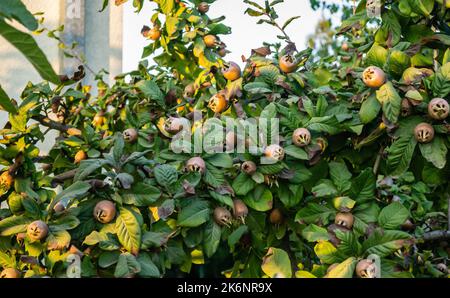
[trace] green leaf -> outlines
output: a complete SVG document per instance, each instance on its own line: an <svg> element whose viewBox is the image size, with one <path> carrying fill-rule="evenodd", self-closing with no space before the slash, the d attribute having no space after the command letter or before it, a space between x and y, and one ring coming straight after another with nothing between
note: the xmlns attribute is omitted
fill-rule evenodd
<svg viewBox="0 0 450 298"><path fill-rule="evenodd" d="M159 165L154 168L154 173L156 181L162 186L167 187L176 183L178 178L178 174L176 168L170 165L164 164L163 165Z"/></svg>
<svg viewBox="0 0 450 298"><path fill-rule="evenodd" d="M9 256L4 252L0 251L0 266L4 268L15 268L16 263L15 258Z"/></svg>
<svg viewBox="0 0 450 298"><path fill-rule="evenodd" d="M352 177L351 173L349 172L345 164L346 163L335 162L331 162L329 163L330 175L331 179L339 192L342 193L350 189L351 185L351 181L350 181Z"/></svg>
<svg viewBox="0 0 450 298"><path fill-rule="evenodd" d="M51 211L56 204L57 203L62 200L79 198L83 196L90 190L91 186L89 183L81 181L77 181L74 183L54 197L49 207L49 211L50 209Z"/></svg>
<svg viewBox="0 0 450 298"><path fill-rule="evenodd" d="M105 251L101 253L98 260L98 265L102 268L107 268L117 263L120 255L120 252L116 251Z"/></svg>
<svg viewBox="0 0 450 298"><path fill-rule="evenodd" d="M175 8L175 0L155 0L155 2L159 4L159 7L164 14L167 15L171 14L171 13Z"/></svg>
<svg viewBox="0 0 450 298"><path fill-rule="evenodd" d="M376 91L376 96L378 100L382 105L383 112L385 116L390 122L395 123L397 122L400 113L401 107L401 103L402 99L401 98L394 87L391 82L387 82Z"/></svg>
<svg viewBox="0 0 450 298"><path fill-rule="evenodd" d="M386 62L388 57L388 50L383 47L378 45L379 44L374 44L371 48L367 53L367 57L366 60L367 65L373 65L382 68Z"/></svg>
<svg viewBox="0 0 450 298"><path fill-rule="evenodd" d="M139 262L137 261L135 256L127 252L123 253L119 256L117 264L115 270L114 275L116 278L133 277L137 272L138 274L141 270L141 266Z"/></svg>
<svg viewBox="0 0 450 298"><path fill-rule="evenodd" d="M184 227L195 227L199 226L204 223L210 218L209 202L200 200L196 200L181 210L178 216L177 225Z"/></svg>
<svg viewBox="0 0 450 298"><path fill-rule="evenodd" d="M370 97L365 100L362 104L359 112L359 116L361 120L361 122L365 124L369 123L375 119L378 115L381 109L381 106L379 102L374 94L373 93Z"/></svg>
<svg viewBox="0 0 450 298"><path fill-rule="evenodd" d="M117 235L119 241L124 247L128 251L136 255L139 251L141 244L141 229L138 220L134 214L131 210L125 207L119 207L119 213L116 219L115 227Z"/></svg>
<svg viewBox="0 0 450 298"><path fill-rule="evenodd" d="M360 255L362 247L360 243L359 244L358 239L352 231L342 231L336 228L335 233L337 238L341 241L338 247L340 253L341 253L347 256Z"/></svg>
<svg viewBox="0 0 450 298"><path fill-rule="evenodd" d="M235 179L232 184L232 188L233 188L236 194L236 195L241 196L245 195L254 188L256 183L250 178L252 177L244 173L240 173Z"/></svg>
<svg viewBox="0 0 450 298"><path fill-rule="evenodd" d="M166 244L168 240L168 236L166 233L150 232L145 232L142 237L142 249L154 248L155 247L160 247Z"/></svg>
<svg viewBox="0 0 450 298"><path fill-rule="evenodd" d="M298 211L295 217L295 222L304 222L308 224L311 223L316 223L320 222L323 224L328 224L330 216L336 213L336 211L326 206L315 203L310 203L305 207Z"/></svg>
<svg viewBox="0 0 450 298"><path fill-rule="evenodd" d="M283 24L282 28L283 30L293 21L300 18L302 16L295 16L290 18Z"/></svg>
<svg viewBox="0 0 450 298"><path fill-rule="evenodd" d="M70 230L76 228L80 223L80 221L76 216L72 215L66 215L61 217L60 217L53 221L49 222L49 226L52 231L66 230Z"/></svg>
<svg viewBox="0 0 450 298"><path fill-rule="evenodd" d="M214 154L213 156L206 158L206 161L210 163L216 167L225 168L230 168L233 166L233 162L232 158L229 154L223 153L217 153L219 154Z"/></svg>
<svg viewBox="0 0 450 298"><path fill-rule="evenodd" d="M292 273L291 262L288 255L284 250L272 247L270 247L266 255L264 256L261 268L264 273L268 276L272 278L277 277L288 278L292 278Z"/></svg>
<svg viewBox="0 0 450 298"><path fill-rule="evenodd" d="M304 160L308 160L308 156L305 150L294 145L291 145L284 147L285 153L288 155L297 159Z"/></svg>
<svg viewBox="0 0 450 298"><path fill-rule="evenodd" d="M215 253L217 250L220 243L221 235L221 227L217 224L216 224L214 220L210 220L206 226L205 224L204 237L203 243L204 251L207 257L212 257Z"/></svg>
<svg viewBox="0 0 450 298"><path fill-rule="evenodd" d="M248 231L248 226L244 225L241 225L228 236L228 244L229 246L234 248L234 247L238 242L243 235Z"/></svg>
<svg viewBox="0 0 450 298"><path fill-rule="evenodd" d="M3 236L8 236L16 234L22 232L26 231L28 224L32 222L32 220L23 216L12 216L4 219L0 221L0 235Z"/></svg>
<svg viewBox="0 0 450 298"><path fill-rule="evenodd" d="M133 205L138 206L149 206L154 203L159 199L161 195L161 191L157 187L141 182L139 182L132 185L131 189L122 191L122 198L124 203Z"/></svg>
<svg viewBox="0 0 450 298"><path fill-rule="evenodd" d="M388 153L388 160L387 160L389 167L391 170L393 175L397 175L401 174L407 170L411 162L413 155L417 142L415 138L411 135L406 135L399 138L387 149Z"/></svg>
<svg viewBox="0 0 450 298"><path fill-rule="evenodd" d="M34 67L38 72L42 78L51 82L55 84L61 84L58 75L56 74L48 60L31 35L20 31L0 20L0 34L9 42L21 52Z"/></svg>
<svg viewBox="0 0 450 298"><path fill-rule="evenodd" d="M310 242L314 242L326 240L329 240L329 236L327 230L314 224L309 224L302 232L302 237L306 239L306 240Z"/></svg>
<svg viewBox="0 0 450 298"><path fill-rule="evenodd" d="M376 178L372 170L369 168L361 172L357 177L352 180L352 186L350 192L350 197L354 199L355 201L360 202L373 198L375 194Z"/></svg>
<svg viewBox="0 0 450 298"><path fill-rule="evenodd" d="M375 230L367 240L363 242L363 248L364 254L375 254L380 257L384 257L389 255L401 248L405 244L405 240L412 238L408 233L400 231L392 230L384 230L386 231Z"/></svg>
<svg viewBox="0 0 450 298"><path fill-rule="evenodd" d="M436 167L440 169L444 168L446 164L447 152L448 151L443 138L439 136L436 136L431 143L419 144L419 147L423 157L430 162Z"/></svg>
<svg viewBox="0 0 450 298"><path fill-rule="evenodd" d="M149 80L146 81L142 80L137 83L136 86L145 96L146 97L155 102L162 107L165 107L165 97L163 93L156 82Z"/></svg>
<svg viewBox="0 0 450 298"><path fill-rule="evenodd" d="M140 253L138 257L137 256L137 261L139 262L141 269L138 274L139 277L154 278L162 276L158 268L153 262L150 257L147 253Z"/></svg>
<svg viewBox="0 0 450 298"><path fill-rule="evenodd" d="M314 196L317 197L328 197L337 195L338 192L331 180L325 179L321 179L319 184L313 187L311 191Z"/></svg>
<svg viewBox="0 0 450 298"><path fill-rule="evenodd" d="M59 230L57 231L53 231L48 235L46 239L47 243L47 248L50 250L61 250L65 248L69 247L71 239L70 235L67 231L63 230Z"/></svg>
<svg viewBox="0 0 450 298"><path fill-rule="evenodd" d="M1 88L1 84L0 87L0 109L4 109L6 111L10 113L17 113L17 109L12 103L5 91Z"/></svg>
<svg viewBox="0 0 450 298"><path fill-rule="evenodd" d="M382 209L380 213L378 218L378 222L380 226L386 229L395 229L405 222L408 217L409 217L409 213L408 209L404 207L401 203L397 202L393 202L387 206Z"/></svg>
<svg viewBox="0 0 450 298"><path fill-rule="evenodd" d="M21 0L2 0L0 3L0 15L1 15L9 19L15 19L23 25L29 30L34 31L38 29L38 23L32 13L28 11L26 7Z"/></svg>
<svg viewBox="0 0 450 298"><path fill-rule="evenodd" d="M266 187L262 185L259 185L259 186L255 188L253 192L247 194L243 199L247 206L255 210L262 212L267 211L273 208L273 196L271 190Z"/></svg>

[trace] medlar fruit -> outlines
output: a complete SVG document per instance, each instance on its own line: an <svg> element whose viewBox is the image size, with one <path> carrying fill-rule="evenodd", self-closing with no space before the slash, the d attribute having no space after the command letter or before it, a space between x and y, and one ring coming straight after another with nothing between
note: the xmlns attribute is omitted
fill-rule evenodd
<svg viewBox="0 0 450 298"><path fill-rule="evenodd" d="M200 157L193 157L186 162L186 169L190 172L198 172L203 174L204 173L206 169L206 165L204 160Z"/></svg>
<svg viewBox="0 0 450 298"><path fill-rule="evenodd" d="M75 154L74 159L74 163L76 163L76 164L81 162L81 161L86 159L87 158L87 154L82 150L80 150Z"/></svg>
<svg viewBox="0 0 450 298"><path fill-rule="evenodd" d="M53 208L54 211L58 213L61 212L63 212L64 211L66 207L64 205L60 200L58 203L57 202Z"/></svg>
<svg viewBox="0 0 450 298"><path fill-rule="evenodd" d="M185 87L184 92L184 97L190 98L194 96L196 89L194 85L195 84L189 84Z"/></svg>
<svg viewBox="0 0 450 298"><path fill-rule="evenodd" d="M245 203L242 200L236 199L233 202L234 206L233 211L233 216L236 218L241 219L245 218L248 214L248 208Z"/></svg>
<svg viewBox="0 0 450 298"><path fill-rule="evenodd" d="M435 132L433 126L427 123L421 123L416 126L414 130L414 134L416 139L419 143L427 143L433 140Z"/></svg>
<svg viewBox="0 0 450 298"><path fill-rule="evenodd" d="M183 129L182 120L178 118L174 117L168 117L164 122L164 130L171 134L175 134L179 132Z"/></svg>
<svg viewBox="0 0 450 298"><path fill-rule="evenodd" d="M245 174L251 175L255 173L257 168L256 164L252 161L246 161L242 164L241 169Z"/></svg>
<svg viewBox="0 0 450 298"><path fill-rule="evenodd" d="M407 116L411 115L412 111L412 106L408 99L407 100L406 98L402 100L401 105L401 114L403 117L407 117Z"/></svg>
<svg viewBox="0 0 450 298"><path fill-rule="evenodd" d="M341 50L346 51L350 50L349 49L349 46L347 42L344 42L341 46Z"/></svg>
<svg viewBox="0 0 450 298"><path fill-rule="evenodd" d="M292 141L296 146L300 147L304 147L310 144L311 140L311 134L309 130L305 128L297 128L293 133L292 137Z"/></svg>
<svg viewBox="0 0 450 298"><path fill-rule="evenodd" d="M130 128L123 131L123 136L125 141L129 143L132 143L136 141L138 137L138 133L136 129L132 128Z"/></svg>
<svg viewBox="0 0 450 298"><path fill-rule="evenodd" d="M5 268L0 274L0 278L20 278L21 276L21 274L17 269L13 268Z"/></svg>
<svg viewBox="0 0 450 298"><path fill-rule="evenodd" d="M216 113L220 113L227 109L227 101L225 97L222 93L218 93L211 97L211 98L208 103L208 107L214 112Z"/></svg>
<svg viewBox="0 0 450 298"><path fill-rule="evenodd" d="M280 210L281 209L276 208L272 210L269 216L269 220L272 224L277 225L281 224L282 223L284 218L283 219L283 215Z"/></svg>
<svg viewBox="0 0 450 298"><path fill-rule="evenodd" d="M231 214L226 208L220 207L216 207L213 213L213 215L214 219L217 224L221 226L227 226L230 224L231 220Z"/></svg>
<svg viewBox="0 0 450 298"><path fill-rule="evenodd" d="M14 178L13 177L8 171L4 171L0 176L0 187L6 190L9 190L14 182Z"/></svg>
<svg viewBox="0 0 450 298"><path fill-rule="evenodd" d="M428 107L428 115L432 118L436 120L441 120L446 119L449 113L449 105L448 103L445 99L441 98L434 98L429 102Z"/></svg>
<svg viewBox="0 0 450 298"><path fill-rule="evenodd" d="M337 213L335 219L335 224L351 229L353 225L354 221L354 217L351 213L345 212L339 212L341 213Z"/></svg>
<svg viewBox="0 0 450 298"><path fill-rule="evenodd" d="M374 66L369 66L363 71L362 78L365 85L371 88L378 88L380 87L385 83L386 79L386 75L383 70L378 67Z"/></svg>
<svg viewBox="0 0 450 298"><path fill-rule="evenodd" d="M29 238L33 241L35 241L43 239L47 236L48 232L48 227L46 223L40 220L36 220L28 225L27 230L27 234Z"/></svg>
<svg viewBox="0 0 450 298"><path fill-rule="evenodd" d="M273 145L269 145L265 150L265 156L270 159L274 159L275 160L280 161L284 159L285 153L284 149L280 146L276 144L271 144Z"/></svg>
<svg viewBox="0 0 450 298"><path fill-rule="evenodd" d="M222 71L224 78L230 81L233 81L239 79L241 76L241 69L238 64L237 64L233 62L228 62L230 63L224 63L224 65L222 69Z"/></svg>
<svg viewBox="0 0 450 298"><path fill-rule="evenodd" d="M154 41L158 40L160 38L161 34L161 32L159 28L157 27L155 27L148 31L148 32L146 37Z"/></svg>
<svg viewBox="0 0 450 298"><path fill-rule="evenodd" d="M99 202L98 202L95 207L93 213L94 218L101 223L105 224L111 222L114 218L116 214L116 208L114 203L108 200L103 200Z"/></svg>
<svg viewBox="0 0 450 298"><path fill-rule="evenodd" d="M207 13L209 10L209 4L205 2L201 2L197 7L198 11L203 14Z"/></svg>
<svg viewBox="0 0 450 298"><path fill-rule="evenodd" d="M225 57L227 53L226 47L220 47L217 52L220 57Z"/></svg>
<svg viewBox="0 0 450 298"><path fill-rule="evenodd" d="M205 42L206 47L211 48L216 46L218 41L217 40L216 36L212 35L205 35L203 38L204 44Z"/></svg>
<svg viewBox="0 0 450 298"><path fill-rule="evenodd" d="M279 66L283 73L290 73L295 71L297 69L298 63L296 59L291 55L285 55L279 58Z"/></svg>
<svg viewBox="0 0 450 298"><path fill-rule="evenodd" d="M372 260L366 259L362 259L364 260L359 261L356 267L355 272L356 270L356 275L361 278L376 278L377 268L375 264Z"/></svg>

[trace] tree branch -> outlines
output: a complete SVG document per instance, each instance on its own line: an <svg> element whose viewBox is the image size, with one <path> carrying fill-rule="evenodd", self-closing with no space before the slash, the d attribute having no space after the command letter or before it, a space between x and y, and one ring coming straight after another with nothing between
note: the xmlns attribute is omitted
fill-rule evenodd
<svg viewBox="0 0 450 298"><path fill-rule="evenodd" d="M39 122L42 125L62 132L66 132L70 127L64 124L56 122L42 115L36 115L38 116L33 116L32 118Z"/></svg>
<svg viewBox="0 0 450 298"><path fill-rule="evenodd" d="M438 230L437 231L433 231L425 233L422 237L423 240L426 241L430 241L442 239L450 239L450 231Z"/></svg>

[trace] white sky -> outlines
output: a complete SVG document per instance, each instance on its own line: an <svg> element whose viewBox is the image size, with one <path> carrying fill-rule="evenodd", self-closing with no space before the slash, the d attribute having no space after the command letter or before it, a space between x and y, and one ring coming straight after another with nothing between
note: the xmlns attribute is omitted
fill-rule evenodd
<svg viewBox="0 0 450 298"><path fill-rule="evenodd" d="M276 29L267 24L256 25L257 18L252 17L244 13L248 5L241 0L219 0L212 4L208 14L212 17L226 16L224 23L232 28L232 34L228 35L221 35L221 39L227 44L227 49L232 52L224 58L241 64L241 55L249 56L251 49L262 46L262 41L276 41L276 35L279 34ZM123 70L127 72L135 69L140 59L143 47L150 43L140 35L140 31L143 25L150 25L150 18L153 13L154 6L150 3L146 1L143 10L138 14L135 13L131 1L124 4L124 11ZM277 5L277 11L280 17L278 23L283 24L285 20L293 16L300 15L300 19L294 21L287 29L287 33L296 44L299 51L305 47L307 36L314 33L315 27L320 17L320 12L313 11L310 7L309 0L285 0L285 2ZM253 0L260 4L265 2L262 0Z"/></svg>

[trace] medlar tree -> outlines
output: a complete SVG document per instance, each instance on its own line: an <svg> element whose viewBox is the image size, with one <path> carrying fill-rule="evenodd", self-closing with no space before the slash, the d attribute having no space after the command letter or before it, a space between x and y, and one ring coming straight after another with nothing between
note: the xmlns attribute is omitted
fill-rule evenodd
<svg viewBox="0 0 450 298"><path fill-rule="evenodd" d="M448 112L448 95L450 91L449 34L446 1L385 0L381 7L373 7L374 1L360 1L350 12L347 4L342 21L330 43L317 43L328 49L299 49L284 30L297 16L281 24L275 9L282 1L246 2L249 6L246 13L279 31L280 42L253 49L240 68L238 61L226 61L227 49L219 37L232 31L221 21L225 18L210 19L207 13L214 1L196 1L154 0L158 7L141 34L150 41L143 53L143 58L154 55L154 65L143 61L137 70L117 77L110 87L97 75L98 93L93 95L90 87L82 84L84 69L64 76L61 84L54 86L47 82L28 84L2 132L0 160L5 167L1 175L1 199L8 203L0 211L0 264L2 277L67 276L68 256L81 258L81 276L126 277L195 276L260 277L447 277L449 225ZM223 153L185 150L175 152L172 142L181 140L184 148L192 149L197 140L219 139ZM244 119L255 119L263 129L260 136L241 135L233 128L224 132L225 122L241 128ZM38 125L61 131L48 155L41 156L37 144L47 134ZM277 119L280 125L265 125L265 119ZM139 11L144 0L133 2ZM243 153L234 149L240 144L246 149Z"/></svg>

